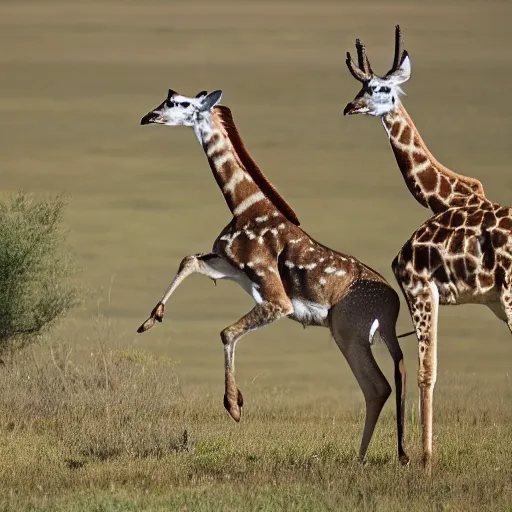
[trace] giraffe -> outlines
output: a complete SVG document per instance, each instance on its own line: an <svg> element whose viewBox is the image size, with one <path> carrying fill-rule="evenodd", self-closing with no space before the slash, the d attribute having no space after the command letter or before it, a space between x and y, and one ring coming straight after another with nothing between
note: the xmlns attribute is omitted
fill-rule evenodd
<svg viewBox="0 0 512 512"><path fill-rule="evenodd" d="M487 200L480 181L457 174L438 163L427 149L399 99L400 85L410 77L410 60L406 51L401 53L401 32L397 25L394 62L390 71L383 77L376 77L372 70L363 44L357 39L358 66L347 56L347 65L353 76L363 83L363 88L352 103L346 105L345 114L367 114L380 117L390 137L392 147L409 189L420 203L435 213L412 234L393 261L392 269L408 304L418 341L419 356L418 384L420 393L420 420L422 427L423 461L427 468L431 469L432 447L433 393L437 375L437 329L439 305L484 304L512 330L512 209Z"/></svg>
<svg viewBox="0 0 512 512"><path fill-rule="evenodd" d="M255 304L252 310L221 332L224 354L225 386L224 407L237 423L241 419L243 398L235 379L235 347L242 335L268 325L283 317L288 317L306 326L328 327L362 389L366 404L366 415L359 455L360 461L364 458L381 410L392 390L374 359L371 347L377 331L385 343L394 361L394 376L396 391L396 415L398 455L401 464L409 462L404 445L405 366L395 330L399 307L398 295L382 276L353 257L335 251L317 242L301 229L296 214L265 177L247 151L236 127L230 109L219 104L222 92L200 93L195 97L185 97L170 89L167 97L161 104L142 118L141 124L182 125L192 127L205 152L212 171L232 215L232 219L215 240L211 252L190 255L183 258L175 278L146 321L139 327L138 332L144 332L163 319L165 304L185 278L195 273L205 275L214 280L225 279L234 281L253 297Z"/></svg>
<svg viewBox="0 0 512 512"><path fill-rule="evenodd" d="M410 78L411 69L410 58L406 50L402 52L402 38L398 24L395 29L395 53L392 68L382 78L374 74L365 51L365 47L358 38L356 42L359 68L355 65L348 52L346 63L352 75L364 86L351 103L344 108L344 115L366 114L379 117L389 138L390 144L396 160L406 184L413 197L423 206L429 209L435 214L452 207L473 206L480 206L486 201L482 183L473 178L458 174L439 163L427 147L400 99L403 92L399 86Z"/></svg>

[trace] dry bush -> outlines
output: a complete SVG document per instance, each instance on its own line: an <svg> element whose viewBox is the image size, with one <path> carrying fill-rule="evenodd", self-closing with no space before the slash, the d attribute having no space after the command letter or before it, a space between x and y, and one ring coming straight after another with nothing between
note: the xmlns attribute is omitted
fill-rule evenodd
<svg viewBox="0 0 512 512"><path fill-rule="evenodd" d="M66 234L62 227L62 217L65 204L61 197L37 200L33 197L22 193L0 202L0 354L26 344L78 303L78 291L69 281L74 272L71 256L65 244Z"/></svg>

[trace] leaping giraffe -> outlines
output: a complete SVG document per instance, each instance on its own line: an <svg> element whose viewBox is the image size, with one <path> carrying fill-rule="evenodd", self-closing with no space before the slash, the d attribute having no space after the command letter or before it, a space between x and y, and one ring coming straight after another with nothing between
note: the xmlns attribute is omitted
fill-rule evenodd
<svg viewBox="0 0 512 512"><path fill-rule="evenodd" d="M246 333L263 327L283 317L288 317L305 325L328 327L352 370L363 392L366 403L366 416L359 458L364 458L381 410L392 390L374 358L370 347L378 331L393 357L395 372L398 455L402 465L409 462L404 447L405 366L395 330L399 307L399 296L379 274L356 259L327 248L314 240L299 227L299 222L293 210L266 179L246 150L228 108L220 105L221 91L199 93L196 97L185 97L171 90L165 100L142 118L141 124L182 125L192 127L207 156L212 171L233 217L214 242L212 252L185 256L172 283L147 320L139 327L138 332L146 331L163 318L165 304L184 279L195 272L215 279L229 279L237 282L257 303L252 310L221 332L225 356L225 385L224 406L235 421L240 421L243 402L242 395L236 384L234 359L236 342Z"/></svg>
<svg viewBox="0 0 512 512"><path fill-rule="evenodd" d="M470 303L483 304L489 307L497 317L506 322L512 333L512 209L489 201L485 196L481 183L477 180L454 173L436 161L426 147L400 101L400 85L410 77L410 60L406 51L401 52L401 32L397 25L394 62L390 71L381 78L373 73L363 44L357 39L358 66L347 56L347 65L353 76L364 85L354 100L345 107L345 114L367 114L380 117L389 135L392 148L410 191L421 204L429 208L436 214L424 223L408 240L392 263L392 268L407 301L419 343L419 362L418 383L420 391L420 417L423 441L423 461L429 468L432 456L432 434L433 392L437 374L437 331L438 305L453 305Z"/></svg>

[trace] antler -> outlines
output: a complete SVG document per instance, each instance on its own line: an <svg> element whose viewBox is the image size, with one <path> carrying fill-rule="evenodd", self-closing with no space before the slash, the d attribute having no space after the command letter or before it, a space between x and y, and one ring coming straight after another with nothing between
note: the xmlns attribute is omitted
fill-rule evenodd
<svg viewBox="0 0 512 512"><path fill-rule="evenodd" d="M358 66L356 66L349 52L347 52L347 56L346 63L349 70L354 77L359 81L363 82L369 80L374 74L367 56L365 45L358 39L356 39L356 48L358 60ZM397 70L408 54L402 47L402 36L400 26L396 24L395 29L395 50L393 63L392 67L384 77L387 77Z"/></svg>
<svg viewBox="0 0 512 512"><path fill-rule="evenodd" d="M363 82L366 81L373 75L373 72L368 58L366 54L366 49L364 44L359 40L361 39L356 39L356 48L358 59L358 66L356 66L349 52L347 52L347 56L346 63L349 70L356 80Z"/></svg>
<svg viewBox="0 0 512 512"><path fill-rule="evenodd" d="M407 55L407 51L403 50L403 44L401 30L399 25L395 25L395 50L393 63L392 67L385 76L387 77L396 71Z"/></svg>
<svg viewBox="0 0 512 512"><path fill-rule="evenodd" d="M358 39L356 39L356 50L357 48L359 66L368 76L373 74L373 72L368 58L366 52L366 48L364 44Z"/></svg>

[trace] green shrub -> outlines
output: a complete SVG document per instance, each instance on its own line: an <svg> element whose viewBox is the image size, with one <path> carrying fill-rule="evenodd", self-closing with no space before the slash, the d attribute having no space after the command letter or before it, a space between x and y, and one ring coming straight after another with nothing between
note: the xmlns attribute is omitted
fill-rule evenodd
<svg viewBox="0 0 512 512"><path fill-rule="evenodd" d="M27 344L36 339L37 335L78 303L78 292L71 282L74 269L66 244L67 235L62 226L62 217L65 203L60 197L38 200L28 194L20 193L13 197L0 201L0 354Z"/></svg>

